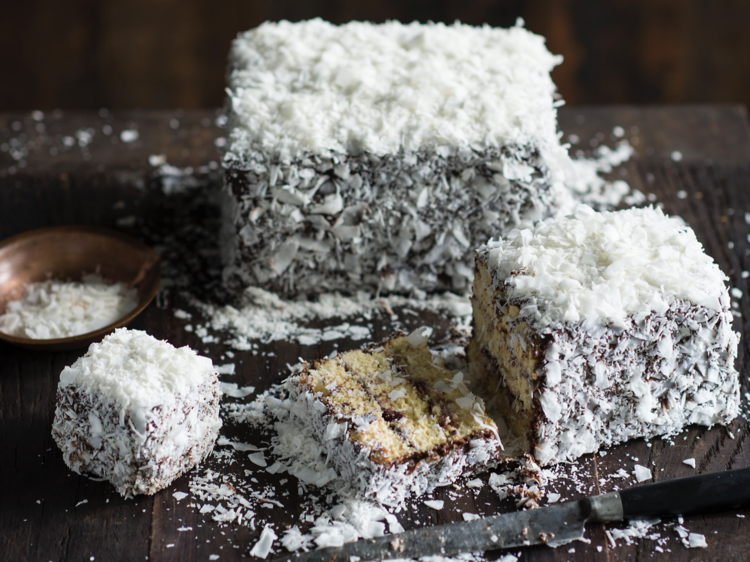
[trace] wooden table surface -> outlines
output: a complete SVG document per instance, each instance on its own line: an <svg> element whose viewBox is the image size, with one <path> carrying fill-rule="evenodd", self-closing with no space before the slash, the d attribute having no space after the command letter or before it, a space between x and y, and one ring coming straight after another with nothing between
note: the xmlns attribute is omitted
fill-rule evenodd
<svg viewBox="0 0 750 562"><path fill-rule="evenodd" d="M222 130L216 125L217 111L165 111L100 113L0 114L0 239L37 227L64 224L86 224L119 228L168 253L165 275L175 283L167 298L151 306L130 325L179 346L188 344L220 363L236 362L237 373L225 380L255 386L259 393L287 375L286 364L317 357L361 342L325 342L309 347L286 342L259 344L256 352L239 352L230 360L222 343L206 344L183 328L185 322L174 317L174 309L188 307L178 294L180 287L207 296L218 282L214 240L203 237L194 224L216 229L217 213L199 193L217 184ZM172 493L188 490L189 474L154 496L123 500L109 484L78 476L67 469L50 434L59 372L84 351L46 353L21 350L0 342L0 559L45 561L184 560L235 560L248 557L265 521L272 520L279 535L286 525L297 524L301 500L293 476L268 474L240 456L231 469L236 477L248 471L264 485L275 488L284 508L257 509L257 530L245 523L221 525L197 510L192 496L177 502ZM614 145L613 127L622 126L637 155L613 173L662 204L667 213L682 215L729 278L730 286L744 290L734 328L743 333L737 366L741 374L743 396L748 390L746 318L750 318L747 282L741 275L750 265L750 138L744 109L731 106L563 108L560 112L560 130L581 139L570 150L588 150L597 143ZM651 467L655 480L750 466L747 427L747 400L743 400L743 414L728 428L691 427L670 442L635 440L609 450L606 456L587 454L575 463L556 469L562 475L546 487L571 499L636 483L611 477L620 467L631 473L636 463ZM691 532L705 534L708 549L686 549L679 541L672 521L652 528L663 540L643 538L609 544L603 524L589 527L590 544L578 543L563 548L531 547L520 551L520 560L742 560L750 550L750 519L734 512L685 519L684 526ZM399 518L405 528L461 520L461 511L488 514L515 509L509 499L501 502L487 485L477 494L460 490L456 500L441 488L434 497L446 499L446 508L437 512L422 506L400 512ZM173 167L193 167L198 186L166 196L148 156L162 154ZM241 424L227 424L222 433L245 442L263 441ZM448 320L434 314L421 318L401 318L406 328L428 321L445 332ZM385 314L372 330L374 339L386 336L393 325ZM123 130L138 131L138 140L123 143ZM681 462L694 456L695 470ZM198 472L215 465L212 458Z"/></svg>

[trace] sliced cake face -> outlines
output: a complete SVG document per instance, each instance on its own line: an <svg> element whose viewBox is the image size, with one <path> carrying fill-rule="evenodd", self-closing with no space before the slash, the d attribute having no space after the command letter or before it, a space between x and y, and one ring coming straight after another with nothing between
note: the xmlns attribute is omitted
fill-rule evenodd
<svg viewBox="0 0 750 562"><path fill-rule="evenodd" d="M544 222L531 230L511 232L505 240L489 243L477 253L473 302L474 332L469 347L469 360L516 434L527 436L538 461L567 460L628 439L673 433L692 423L710 425L730 422L739 412L739 381L734 365L739 337L731 328L730 300L720 268L704 253L693 232L680 221L666 217L657 209L634 209L612 213L596 213L585 208L572 217Z"/></svg>
<svg viewBox="0 0 750 562"><path fill-rule="evenodd" d="M499 451L502 447L495 424L484 412L483 402L462 384L463 375L446 369L440 355L431 353L426 344L426 339L419 331L407 336L397 336L375 347L347 352L308 367L288 382L292 396L302 405L317 437L334 462L340 474L351 481L363 495L374 495L383 503L400 504L409 492L421 493L441 483L448 483L467 469L475 471L497 464Z"/></svg>
<svg viewBox="0 0 750 562"><path fill-rule="evenodd" d="M560 60L545 49L543 39L518 26L507 30L460 25L387 23L380 25L355 22L338 26L317 20L297 23L267 23L236 38L230 56L229 93L229 142L224 161L226 178L223 242L226 283L237 290L252 284L287 294L336 290L355 291L367 287L388 291L465 289L471 281L473 248L513 226L547 216L568 204L570 196L561 183L561 171L570 161L557 139L555 89L548 73Z"/></svg>
<svg viewBox="0 0 750 562"><path fill-rule="evenodd" d="M62 452L64 461L73 471L110 481L121 495L152 494L168 485L176 478L203 460L212 449L220 427L218 377L210 359L199 356L188 347L176 348L141 331L119 329L99 343L92 344L87 353L61 372L52 435Z"/></svg>

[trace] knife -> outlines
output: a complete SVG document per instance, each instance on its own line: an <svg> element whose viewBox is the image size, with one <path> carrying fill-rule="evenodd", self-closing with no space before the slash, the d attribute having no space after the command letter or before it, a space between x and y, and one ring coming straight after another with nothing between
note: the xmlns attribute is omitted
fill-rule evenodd
<svg viewBox="0 0 750 562"><path fill-rule="evenodd" d="M430 555L452 556L460 553L512 548L540 544L558 546L583 538L585 524L649 518L688 515L724 510L750 505L750 468L687 477L644 485L547 507L493 516L466 522L453 523L348 543L340 547L321 549L278 558L273 562L310 562L314 561L349 562L358 558L363 561L414 558Z"/></svg>

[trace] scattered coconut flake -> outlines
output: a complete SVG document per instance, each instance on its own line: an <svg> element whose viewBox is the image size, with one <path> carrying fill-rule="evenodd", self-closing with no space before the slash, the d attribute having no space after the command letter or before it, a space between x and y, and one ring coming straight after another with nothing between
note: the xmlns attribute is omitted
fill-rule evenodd
<svg viewBox="0 0 750 562"><path fill-rule="evenodd" d="M267 462L263 453L264 452L257 452L249 455L249 458L252 462L261 467L267 467Z"/></svg>
<svg viewBox="0 0 750 562"><path fill-rule="evenodd" d="M646 467L636 464L634 467L633 473L636 479L639 483L652 478L652 474L650 470Z"/></svg>
<svg viewBox="0 0 750 562"><path fill-rule="evenodd" d="M355 296L349 297L334 293L319 294L314 300L284 300L275 294L256 287L251 287L245 290L244 303L241 307L227 306L219 307L190 297L191 302L209 319L210 328L219 331L228 330L235 337L225 342L238 350L252 349L253 342L268 343L281 340L296 341L302 345L316 345L323 340L323 333L333 331L355 341L359 341L371 338L370 329L365 326L352 325L348 322L324 329L305 326L304 323L314 319L323 320L354 317L369 319L373 314L405 306L414 309L448 313L455 327L468 333L471 318L471 306L468 296L448 293L420 298L408 298L396 295L375 299L369 293L361 292Z"/></svg>
<svg viewBox="0 0 750 562"><path fill-rule="evenodd" d="M471 521L476 520L481 518L482 517L478 515L473 513L464 512L462 515L464 521Z"/></svg>
<svg viewBox="0 0 750 562"><path fill-rule="evenodd" d="M187 527L184 526L182 527L177 528L178 533L179 532L183 532L192 531L193 529L193 527Z"/></svg>
<svg viewBox="0 0 750 562"><path fill-rule="evenodd" d="M291 552L301 549L307 551L312 547L312 536L303 534L296 525L285 531L284 536L281 540L282 546Z"/></svg>
<svg viewBox="0 0 750 562"><path fill-rule="evenodd" d="M425 500L423 503L432 509L437 510L442 510L444 506L444 501L442 500Z"/></svg>
<svg viewBox="0 0 750 562"><path fill-rule="evenodd" d="M209 560L212 561L214 561L219 560L220 556L216 554L212 554L209 556Z"/></svg>
<svg viewBox="0 0 750 562"><path fill-rule="evenodd" d="M243 398L255 392L255 386L249 386L238 388L237 383L232 383L220 382L219 384L221 392L226 395L231 397L238 398Z"/></svg>
<svg viewBox="0 0 750 562"><path fill-rule="evenodd" d="M258 541L250 551L250 555L259 557L265 559L270 552L274 541L278 538L269 523L264 528Z"/></svg>
<svg viewBox="0 0 750 562"><path fill-rule="evenodd" d="M138 130L132 129L126 129L120 132L120 140L125 143L133 142L139 139L139 134Z"/></svg>
<svg viewBox="0 0 750 562"><path fill-rule="evenodd" d="M466 486L469 488L480 488L484 486L484 482L481 479L477 478L466 482Z"/></svg>
<svg viewBox="0 0 750 562"><path fill-rule="evenodd" d="M220 436L217 440L216 444L220 446L230 446L236 450L241 452L250 451L257 452L267 450L258 447L255 445L246 443L236 442L230 440L224 436Z"/></svg>
<svg viewBox="0 0 750 562"><path fill-rule="evenodd" d="M676 162L682 161L683 157L683 155L680 151L676 150L671 153L671 159Z"/></svg>
<svg viewBox="0 0 750 562"><path fill-rule="evenodd" d="M551 492L547 494L547 497L548 503L555 503L559 501L561 496L559 493L557 493Z"/></svg>
<svg viewBox="0 0 750 562"><path fill-rule="evenodd" d="M648 538L652 540L656 540L661 536L651 533L651 527L661 522L659 518L640 520L633 520L629 522L628 526L623 529L612 528L604 531L613 548L617 546L616 541L622 539L628 545L633 543L635 538Z"/></svg>
<svg viewBox="0 0 750 562"><path fill-rule="evenodd" d="M186 497L188 496L188 494L184 492L178 492L175 492L172 494L176 501L180 501Z"/></svg>
<svg viewBox="0 0 750 562"><path fill-rule="evenodd" d="M695 458L689 458L682 461L685 464L693 468L697 467L696 466L696 463Z"/></svg>
<svg viewBox="0 0 750 562"><path fill-rule="evenodd" d="M236 369L236 365L233 363L222 365L216 365L214 366L219 375L231 375L235 374Z"/></svg>
<svg viewBox="0 0 750 562"><path fill-rule="evenodd" d="M154 167L158 167L167 163L167 158L165 154L153 154L148 157L149 166L150 165Z"/></svg>
<svg viewBox="0 0 750 562"><path fill-rule="evenodd" d="M427 327L423 326L415 330L411 333L405 337L406 341L413 347L422 347L427 345L428 338L432 335L433 330L431 327Z"/></svg>
<svg viewBox="0 0 750 562"><path fill-rule="evenodd" d="M689 533L688 540L689 548L707 548L707 543L704 535L696 533Z"/></svg>

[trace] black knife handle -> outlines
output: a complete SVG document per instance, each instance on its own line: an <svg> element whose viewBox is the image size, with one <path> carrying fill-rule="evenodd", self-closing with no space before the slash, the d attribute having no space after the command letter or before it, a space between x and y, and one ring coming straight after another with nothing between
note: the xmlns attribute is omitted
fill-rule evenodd
<svg viewBox="0 0 750 562"><path fill-rule="evenodd" d="M693 476L633 487L619 492L622 501L624 519L688 515L737 508L750 505L750 468L719 472Z"/></svg>

